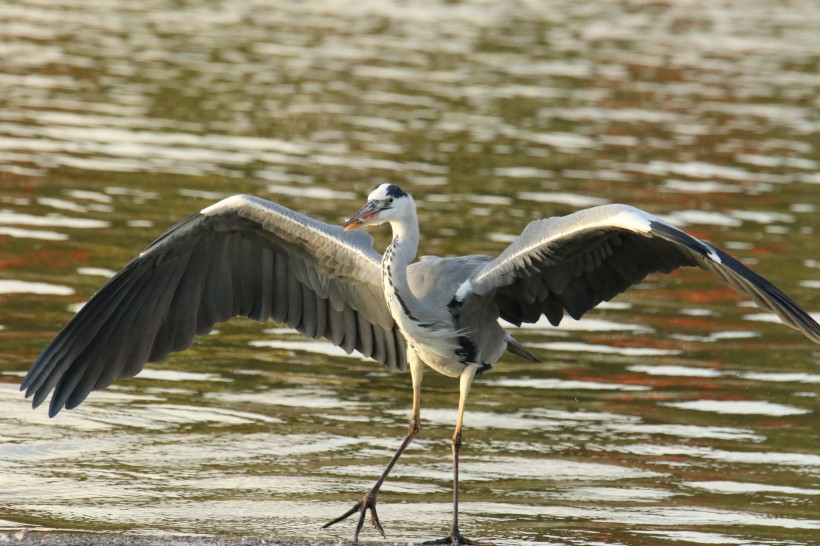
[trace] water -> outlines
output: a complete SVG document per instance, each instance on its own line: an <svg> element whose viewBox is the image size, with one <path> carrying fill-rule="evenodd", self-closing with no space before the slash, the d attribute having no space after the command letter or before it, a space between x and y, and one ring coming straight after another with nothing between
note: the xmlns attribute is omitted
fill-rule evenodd
<svg viewBox="0 0 820 546"><path fill-rule="evenodd" d="M231 321L187 351L92 396L80 408L50 420L23 400L16 387L33 359L84 299L174 221L232 192L256 193L329 222L342 222L376 183L390 179L413 192L421 208L423 254L498 253L532 219L608 202L629 202L667 218L739 256L814 312L820 311L820 153L817 135L820 130L820 9L816 2L480 2L167 2L7 0L0 8L0 417L0 529L111 531L351 539L352 522L320 530L369 489L406 430L410 404L409 378L272 325ZM529 326L516 335L547 362L541 365L507 358L476 383L468 404L462 471L462 527L465 535L504 544L815 544L820 536L820 457L817 434L819 348L695 270L648 281L578 322ZM431 373L426 375L421 431L379 496L381 518L390 539L418 541L445 535L449 521L450 482L449 439L454 425L457 384ZM366 527L363 540L381 538Z"/></svg>

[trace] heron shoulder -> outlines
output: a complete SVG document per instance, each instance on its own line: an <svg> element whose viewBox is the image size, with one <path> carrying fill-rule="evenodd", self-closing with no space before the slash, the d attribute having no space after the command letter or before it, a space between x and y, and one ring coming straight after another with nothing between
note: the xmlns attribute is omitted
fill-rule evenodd
<svg viewBox="0 0 820 546"><path fill-rule="evenodd" d="M529 223L518 239L534 239L530 242L541 244L549 239L569 238L579 235L589 230L600 229L620 229L640 233L648 233L652 231L652 223L662 221L658 217L630 205L622 204L608 204L580 210L564 216L544 218Z"/></svg>
<svg viewBox="0 0 820 546"><path fill-rule="evenodd" d="M249 195L238 194L223 199L202 209L199 213L206 216L211 216L232 212L253 201L259 199Z"/></svg>

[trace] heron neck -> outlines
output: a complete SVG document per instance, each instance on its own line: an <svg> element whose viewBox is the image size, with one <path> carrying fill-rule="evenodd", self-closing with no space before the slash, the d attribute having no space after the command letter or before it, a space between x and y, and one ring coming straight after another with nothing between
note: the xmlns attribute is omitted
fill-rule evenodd
<svg viewBox="0 0 820 546"><path fill-rule="evenodd" d="M393 234L393 240L385 252L383 259L383 269L385 288L393 290L399 298L406 313L420 308L420 304L410 288L407 278L407 268L416 256L418 250L419 236L418 222L415 210L411 210L406 216L391 222Z"/></svg>

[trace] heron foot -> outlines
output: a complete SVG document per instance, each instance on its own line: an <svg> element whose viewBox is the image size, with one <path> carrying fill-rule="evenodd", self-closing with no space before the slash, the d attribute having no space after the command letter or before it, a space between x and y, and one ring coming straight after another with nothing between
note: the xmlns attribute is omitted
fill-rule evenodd
<svg viewBox="0 0 820 546"><path fill-rule="evenodd" d="M454 546L494 546L490 543L470 540L462 536L457 528L453 528L447 537L441 539L423 542L422 546L448 545Z"/></svg>
<svg viewBox="0 0 820 546"><path fill-rule="evenodd" d="M357 512L359 513L359 517L354 536L354 542L358 542L359 534L363 526L367 511L370 510L370 520L372 525L379 531L383 538L387 538L380 523L376 509L376 495L373 491L369 491L361 501L357 503L349 510L339 517L334 519L322 526L322 528L327 528L346 519Z"/></svg>

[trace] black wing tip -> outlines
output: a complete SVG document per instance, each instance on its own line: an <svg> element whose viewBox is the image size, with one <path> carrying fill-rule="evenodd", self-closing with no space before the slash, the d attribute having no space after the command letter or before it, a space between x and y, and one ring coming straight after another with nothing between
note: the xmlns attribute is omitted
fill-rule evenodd
<svg viewBox="0 0 820 546"><path fill-rule="evenodd" d="M57 406L50 405L48 412L49 419L50 418L54 418L63 408L63 406L55 407Z"/></svg>
<svg viewBox="0 0 820 546"><path fill-rule="evenodd" d="M42 352L32 364L21 383L19 389L21 391L26 391L26 398L30 397L33 393L36 387L35 384L40 375L40 373L42 366L43 354Z"/></svg>
<svg viewBox="0 0 820 546"><path fill-rule="evenodd" d="M24 398L28 399L34 396L31 401L31 409L34 410L42 406L48 396L48 393L42 394L41 391L37 391L27 390ZM63 408L63 406L55 404L53 396L48 408L48 414L49 418L55 417ZM24 390L24 388L21 384L20 391Z"/></svg>
<svg viewBox="0 0 820 546"><path fill-rule="evenodd" d="M46 392L27 387L21 384L20 391L26 390L24 397L27 399L32 398L31 404L32 410L38 409L46 400L50 391ZM53 418L65 407L56 403L55 397L52 397L51 403L49 405L48 414L49 418Z"/></svg>
<svg viewBox="0 0 820 546"><path fill-rule="evenodd" d="M820 345L820 324L804 309L769 280L755 272L735 257L708 243L692 236L681 230L658 221L650 221L651 230L660 234L665 237L694 251L704 259L710 269L722 269L739 278L741 287L746 282L760 296L771 306L768 310L778 315L782 323L799 331L812 341ZM728 284L737 290L736 280ZM743 287L743 292L750 296L754 295ZM786 320L783 315L787 316L791 320Z"/></svg>

